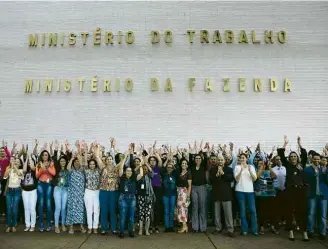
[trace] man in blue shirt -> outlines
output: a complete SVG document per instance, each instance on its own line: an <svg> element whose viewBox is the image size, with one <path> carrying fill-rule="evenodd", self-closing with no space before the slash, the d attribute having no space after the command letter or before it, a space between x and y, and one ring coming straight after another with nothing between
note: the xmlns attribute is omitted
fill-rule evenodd
<svg viewBox="0 0 328 249"><path fill-rule="evenodd" d="M320 239L325 239L326 235L326 224L327 210L328 188L328 176L326 166L320 166L320 155L316 153L312 155L312 165L308 167L304 168L305 175L307 179L308 184L308 194L307 192L308 200L308 227L309 237L314 237L314 226L315 222L316 212L319 211L319 227Z"/></svg>

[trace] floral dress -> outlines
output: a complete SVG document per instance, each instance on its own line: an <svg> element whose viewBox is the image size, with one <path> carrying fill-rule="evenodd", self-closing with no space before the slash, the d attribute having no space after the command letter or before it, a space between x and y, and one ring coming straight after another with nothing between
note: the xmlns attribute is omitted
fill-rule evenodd
<svg viewBox="0 0 328 249"><path fill-rule="evenodd" d="M85 178L84 171L83 169L79 169L77 170L72 167L71 171L70 172L70 180L68 190L67 214L66 221L67 225L79 224L83 224L85 220L85 211L84 200Z"/></svg>

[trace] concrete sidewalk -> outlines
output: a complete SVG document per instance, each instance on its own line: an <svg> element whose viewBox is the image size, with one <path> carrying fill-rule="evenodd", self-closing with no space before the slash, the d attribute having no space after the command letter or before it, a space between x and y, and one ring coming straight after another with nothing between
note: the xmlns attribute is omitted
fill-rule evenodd
<svg viewBox="0 0 328 249"><path fill-rule="evenodd" d="M245 249L249 248L256 249L311 249L324 249L328 248L328 243L314 239L309 242L305 242L301 241L302 235L298 233L296 235L296 241L292 242L288 240L288 236L286 232L278 236L268 233L262 236L256 237L250 235L245 237L237 234L235 238L231 238L224 235L211 235L212 228L207 234L200 233L198 234L187 233L189 234L163 233L154 235L131 238L119 239L118 237L111 235L102 236L100 235L89 235L76 232L73 236L67 233L55 234L54 231L41 233L37 231L32 233L30 232L23 232L23 226L19 227L16 233L4 233L4 225L0 226L0 249L83 249L114 249L118 248L125 249L137 249L141 248L162 249Z"/></svg>

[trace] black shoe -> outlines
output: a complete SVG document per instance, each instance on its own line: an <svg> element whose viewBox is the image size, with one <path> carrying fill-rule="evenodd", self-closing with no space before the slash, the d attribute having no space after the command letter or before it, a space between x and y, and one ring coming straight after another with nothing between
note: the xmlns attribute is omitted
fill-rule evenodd
<svg viewBox="0 0 328 249"><path fill-rule="evenodd" d="M198 230L192 230L193 233L198 233Z"/></svg>
<svg viewBox="0 0 328 249"><path fill-rule="evenodd" d="M173 228L170 228L169 232L170 232L174 233L175 231L176 230L172 227Z"/></svg>
<svg viewBox="0 0 328 249"><path fill-rule="evenodd" d="M119 238L123 239L124 237L124 233L120 233L119 236Z"/></svg>
<svg viewBox="0 0 328 249"><path fill-rule="evenodd" d="M101 231L101 233L100 234L104 236L105 235L108 233L105 231Z"/></svg>
<svg viewBox="0 0 328 249"><path fill-rule="evenodd" d="M228 236L233 238L234 237L235 237L234 233L232 232L228 232Z"/></svg>
<svg viewBox="0 0 328 249"><path fill-rule="evenodd" d="M289 237L290 242L291 241L295 241L295 240L294 236L293 238Z"/></svg>
<svg viewBox="0 0 328 249"><path fill-rule="evenodd" d="M134 238L135 236L133 231L131 232L129 232L129 236L130 238Z"/></svg>
<svg viewBox="0 0 328 249"><path fill-rule="evenodd" d="M170 232L170 228L165 228L164 233L166 233Z"/></svg>
<svg viewBox="0 0 328 249"><path fill-rule="evenodd" d="M214 230L212 233L212 234L217 235L222 233L222 230Z"/></svg>
<svg viewBox="0 0 328 249"><path fill-rule="evenodd" d="M324 235L320 234L319 237L320 240L325 240L326 239L326 235Z"/></svg>

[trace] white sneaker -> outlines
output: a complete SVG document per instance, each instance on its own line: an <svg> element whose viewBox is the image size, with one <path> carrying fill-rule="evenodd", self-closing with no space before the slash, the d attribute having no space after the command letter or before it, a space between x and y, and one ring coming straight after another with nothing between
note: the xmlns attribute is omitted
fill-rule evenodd
<svg viewBox="0 0 328 249"><path fill-rule="evenodd" d="M26 227L24 230L24 232L28 232L30 229L30 227Z"/></svg>
<svg viewBox="0 0 328 249"><path fill-rule="evenodd" d="M31 227L29 231L30 232L34 232L35 228L36 227Z"/></svg>

